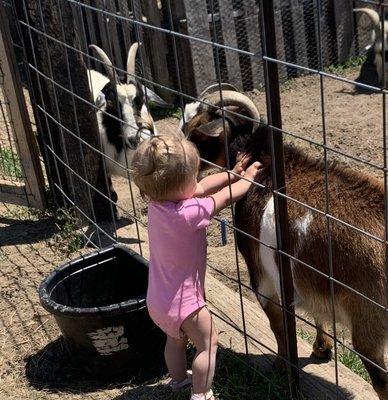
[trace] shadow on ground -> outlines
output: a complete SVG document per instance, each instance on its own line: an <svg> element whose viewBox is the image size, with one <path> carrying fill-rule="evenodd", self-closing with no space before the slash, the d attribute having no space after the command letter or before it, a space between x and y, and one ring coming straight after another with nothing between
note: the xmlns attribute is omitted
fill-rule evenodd
<svg viewBox="0 0 388 400"><path fill-rule="evenodd" d="M146 371L142 371L135 376L121 371L118 376L110 379L102 379L92 375L87 368L82 368L72 357L63 339L59 338L35 354L27 358L25 370L27 379L35 389L56 392L69 392L86 393L108 388L125 388L123 393L112 400L177 400L188 398L188 393L172 394L167 384L164 364L161 358ZM262 372L257 366L262 364L261 358L270 358L272 362L276 358L271 355L247 355L235 352L229 349L219 348L217 367L214 385L219 400L267 399L276 400L284 400L289 398L289 391L285 374L273 371ZM338 387L338 398L350 400L354 398L344 388ZM311 358L301 358L300 367L312 363L322 363L322 361ZM315 376L317 386L328 388L331 384ZM308 399L308 392L298 398L302 400ZM189 359L193 357L193 350L190 350ZM328 398L322 392L322 400Z"/></svg>
<svg viewBox="0 0 388 400"><path fill-rule="evenodd" d="M23 220L4 217L0 217L0 224L5 225L1 227L0 244L3 246L9 246L25 244L34 244L46 240L58 232L58 229L53 218L49 218L41 219L36 221L32 220Z"/></svg>
<svg viewBox="0 0 388 400"><path fill-rule="evenodd" d="M271 359L273 362L276 358L271 355L247 355L235 352L229 349L220 348L218 354L216 375L214 381L214 387L218 400L250 400L254 399L277 400L285 400L290 398L286 374L272 371L263 372L256 366L262 363L261 358ZM188 398L188 392L180 395L173 395L169 389L165 384L154 383L146 386L141 386L128 390L123 394L114 398L113 400L161 400L159 399L179 400ZM338 398L351 400L355 398L345 389L338 387ZM312 358L303 358L299 360L301 367L312 363L317 364L323 363L323 361ZM330 383L315 376L317 387L324 387L329 390ZM309 399L307 392L296 396L294 399L303 400ZM312 400L328 400L331 398L325 393L319 398L315 398ZM331 389L335 392L335 385L331 385Z"/></svg>
<svg viewBox="0 0 388 400"><path fill-rule="evenodd" d="M90 224L85 232L85 236L89 239L87 244L91 247L106 247L116 242L116 240L121 243L128 244L138 244L143 242L136 237L125 237L122 235L123 231L122 228L124 228L135 223L134 220L127 218L123 217L119 219L114 221L100 222L98 228L94 225Z"/></svg>
<svg viewBox="0 0 388 400"><path fill-rule="evenodd" d="M147 369L139 370L135 374L120 368L117 372L99 370L101 373L97 376L95 372L98 370L89 368L92 363L82 365L79 361L69 349L62 336L46 346L38 352L26 358L25 371L26 377L31 385L37 390L42 390L54 392L69 392L86 393L108 388L132 385L142 385L151 380L160 380L166 372L162 357L155 357L154 361L148 365ZM109 377L101 374L105 372L113 372Z"/></svg>

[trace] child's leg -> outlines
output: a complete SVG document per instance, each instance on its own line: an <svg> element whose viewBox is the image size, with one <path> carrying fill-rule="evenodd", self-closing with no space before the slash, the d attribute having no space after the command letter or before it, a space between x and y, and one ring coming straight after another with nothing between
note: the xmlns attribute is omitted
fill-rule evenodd
<svg viewBox="0 0 388 400"><path fill-rule="evenodd" d="M196 354L192 366L192 379L193 392L194 394L205 393L210 390L214 376L217 350L217 342L218 338L212 319L211 315L207 308L204 307L186 319L182 325L182 329L191 340L193 341L196 348Z"/></svg>
<svg viewBox="0 0 388 400"><path fill-rule="evenodd" d="M167 335L167 339L165 349L165 360L172 380L177 382L181 382L187 378L187 364L186 355L187 345L188 341L187 338L183 339L176 339Z"/></svg>

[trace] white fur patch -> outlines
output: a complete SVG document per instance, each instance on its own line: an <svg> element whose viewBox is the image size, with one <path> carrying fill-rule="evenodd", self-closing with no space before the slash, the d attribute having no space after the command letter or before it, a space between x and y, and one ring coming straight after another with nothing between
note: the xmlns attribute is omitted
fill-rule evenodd
<svg viewBox="0 0 388 400"><path fill-rule="evenodd" d="M93 96L93 100L95 101L106 84L109 83L109 79L105 76L97 71L93 70L88 70L88 76L89 86L91 90Z"/></svg>
<svg viewBox="0 0 388 400"><path fill-rule="evenodd" d="M313 215L311 211L309 210L303 217L299 218L295 221L295 228L300 238L307 235L308 231L308 230L313 219Z"/></svg>
<svg viewBox="0 0 388 400"><path fill-rule="evenodd" d="M276 254L274 250L264 245L272 246L273 248L277 248L277 242L274 209L274 198L271 196L264 209L260 229L260 241L264 244L260 244L260 261L264 269L264 276L259 285L256 291L270 298L274 293L274 289L280 300L281 297L280 293L280 281L278 267L275 258ZM266 298L262 298L261 303L264 307L267 302Z"/></svg>
<svg viewBox="0 0 388 400"><path fill-rule="evenodd" d="M294 245L294 257L299 258L300 252L303 247L305 243L306 236L308 235L310 226L313 219L313 214L309 209L304 216L299 218L295 220L294 224L294 228L296 232L298 237L297 241ZM295 283L294 275L295 263L293 260L290 260L291 270L293 278L294 284L294 302L295 306L300 305L301 299L297 286Z"/></svg>
<svg viewBox="0 0 388 400"><path fill-rule="evenodd" d="M199 102L193 102L195 103L190 103L185 106L184 113L184 118L181 119L179 126L180 129L182 130L184 126L184 124L188 122L197 114L198 110L199 107L201 103Z"/></svg>
<svg viewBox="0 0 388 400"><path fill-rule="evenodd" d="M279 300L281 299L281 291L279 271L276 260L276 254L274 250L264 245L265 244L276 249L277 243L274 204L274 200L272 196L265 206L261 222L260 233L260 241L264 244L260 244L260 261L264 269L264 276L259 285L257 291L270 298L275 292L278 296ZM295 245L295 256L297 257L300 250L304 245L305 238L308 234L311 223L313 220L313 214L309 210L304 216L296 220L294 226L298 236L298 241ZM294 301L297 305L299 301L299 296L294 280L294 290L295 288ZM291 260L292 275L296 264ZM264 298L260 303L264 306L267 302Z"/></svg>

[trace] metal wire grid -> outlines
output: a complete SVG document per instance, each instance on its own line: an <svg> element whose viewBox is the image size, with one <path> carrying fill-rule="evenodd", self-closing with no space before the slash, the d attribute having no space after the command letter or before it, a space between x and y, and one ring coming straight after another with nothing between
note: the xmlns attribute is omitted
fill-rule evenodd
<svg viewBox="0 0 388 400"><path fill-rule="evenodd" d="M220 34L215 15L220 4L212 1L207 2L208 11L212 16L212 40L208 41L204 39L193 37L173 30L173 24L171 12L166 12L169 16L170 27L155 27L144 21L130 16L113 14L105 8L100 9L76 0L67 0L80 12L86 9L131 25L134 29L137 39L144 30L154 30L170 37L174 54L174 67L178 84L178 89L162 86L159 82L153 81L142 74L136 77L146 84L150 84L178 95L182 104L188 101L199 100L183 91L179 73L180 69L179 58L177 54L177 42L181 40L201 43L207 46L212 50L216 63L217 80L220 84L226 77L224 66L226 52L234 52L238 54L239 58L256 59L259 64L261 60L257 54L241 48L237 42L236 48L225 43L220 43ZM303 73L311 73L317 75L321 82L320 94L321 98L323 133L323 142L319 143L285 130L278 126L270 125L275 134L290 136L317 146L323 149L324 155L326 184L328 180L328 154L336 153L346 158L351 159L382 171L384 175L385 189L387 184L386 146L384 145L384 166L377 165L328 146L327 142L325 124L325 104L323 78L335 79L360 86L366 86L324 71L324 52L322 46L322 33L321 2L318 1L316 11L318 16L317 21L319 33L317 43L318 65L314 67L294 63L281 59L263 55L263 59L267 66L274 65ZM328 249L330 269L329 274L324 274L288 252L278 248L271 247L274 251L290 260L323 276L330 282L332 300L334 303L334 285L342 286L387 312L386 306L379 304L356 290L335 279L333 275L330 235L332 223L337 223L379 242L383 245L387 244L387 228L385 237L379 237L339 219L330 213L328 196L326 199L326 207L323 211L288 196L279 189L273 191L273 194L305 209L321 215L326 220L326 227L329 237L329 244ZM107 231L96 222L95 215L91 218L85 214L79 206L63 189L59 180L55 186L69 204L86 218L96 230L98 236L97 247L101 244L100 235L106 235L112 240L117 240L115 226L112 233ZM244 335L246 352L249 353L248 340L261 344L259 340L247 334L245 327L242 293L242 288L255 292L252 288L241 282L239 261L236 248L236 258L237 278L230 278L238 284L240 294L242 322L242 327L232 325ZM45 145L45 151L54 156L56 168L60 164L67 169L72 176L82 181L88 191L98 190L87 181L87 172L85 171L86 178L79 175L70 167L65 155L63 160L56 155L52 142ZM62 125L59 116L51 115L44 107L38 106L47 119L61 127L61 135L71 135L79 140L79 146L91 146L80 138L79 132L73 132ZM48 45L49 41L58 41L68 50L81 52L58 38L54 38L22 21L18 21L22 29L28 29L32 45L32 37L31 32L43 36L47 42L47 50L49 55ZM335 342L335 355L337 367L337 346L340 345L355 353L362 358L366 357L350 349L348 345L339 339L336 332L336 318L333 306L333 334L325 332ZM312 323L288 308L282 304L277 304L285 313L294 318L301 320L310 326L315 327ZM47 76L30 63L27 67L48 81L56 88L60 86L52 76ZM247 236L264 246L269 246L257 238L239 230L235 227L232 207L232 219L228 225L233 231ZM134 202L132 211L121 209L138 223L142 223L138 217ZM381 92L385 108L386 88L371 87L373 90ZM98 63L97 59L83 52L87 60L91 60ZM367 1L364 3L378 5L384 10L384 5L377 2ZM283 360L295 368L299 367L288 359ZM61 87L72 94L74 100L75 96L73 90ZM268 93L270 83L267 76L266 89ZM105 160L107 156L98 150L94 148ZM171 3L167 1L168 11L171 11ZM214 270L222 274L220 269L210 266ZM141 69L144 73L143 62L140 58ZM338 371L336 371L336 382L338 387ZM131 189L131 182L128 175L129 188ZM228 147L224 148L228 158ZM244 2L236 2L237 7ZM330 190L326 186L326 196ZM118 69L119 74L126 72ZM213 163L212 167L221 168ZM384 124L384 144L385 138L385 122ZM228 323L222 316L216 315ZM273 110L269 109L270 118ZM105 49L112 53L113 49ZM267 350L275 353L274 349ZM49 171L50 176L54 171ZM111 222L115 224L113 217ZM91 107L96 108L92 103Z"/></svg>
<svg viewBox="0 0 388 400"><path fill-rule="evenodd" d="M9 102L5 93L3 84L4 80L4 74L0 64L0 180L7 181L13 183L23 182L24 175L18 154L16 142L12 130L12 117L9 113L7 106Z"/></svg>
<svg viewBox="0 0 388 400"><path fill-rule="evenodd" d="M4 82L5 76L0 62L0 179L13 183L23 183L24 175L18 154L16 141L12 131L12 115L11 115L8 107L9 103L4 87ZM8 1L4 1L4 5L9 9L11 5Z"/></svg>

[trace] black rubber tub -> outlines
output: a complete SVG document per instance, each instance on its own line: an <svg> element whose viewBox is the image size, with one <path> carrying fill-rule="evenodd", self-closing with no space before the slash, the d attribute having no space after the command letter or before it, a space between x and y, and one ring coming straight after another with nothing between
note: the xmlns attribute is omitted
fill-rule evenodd
<svg viewBox="0 0 388 400"><path fill-rule="evenodd" d="M51 273L42 283L39 289L40 300L46 310L53 314L74 358L80 366L90 373L107 377L129 373L138 375L155 365L155 362L161 362L165 340L164 335L154 324L148 315L145 299L148 281L148 264L144 258L124 246L115 245L82 257L61 266Z"/></svg>

